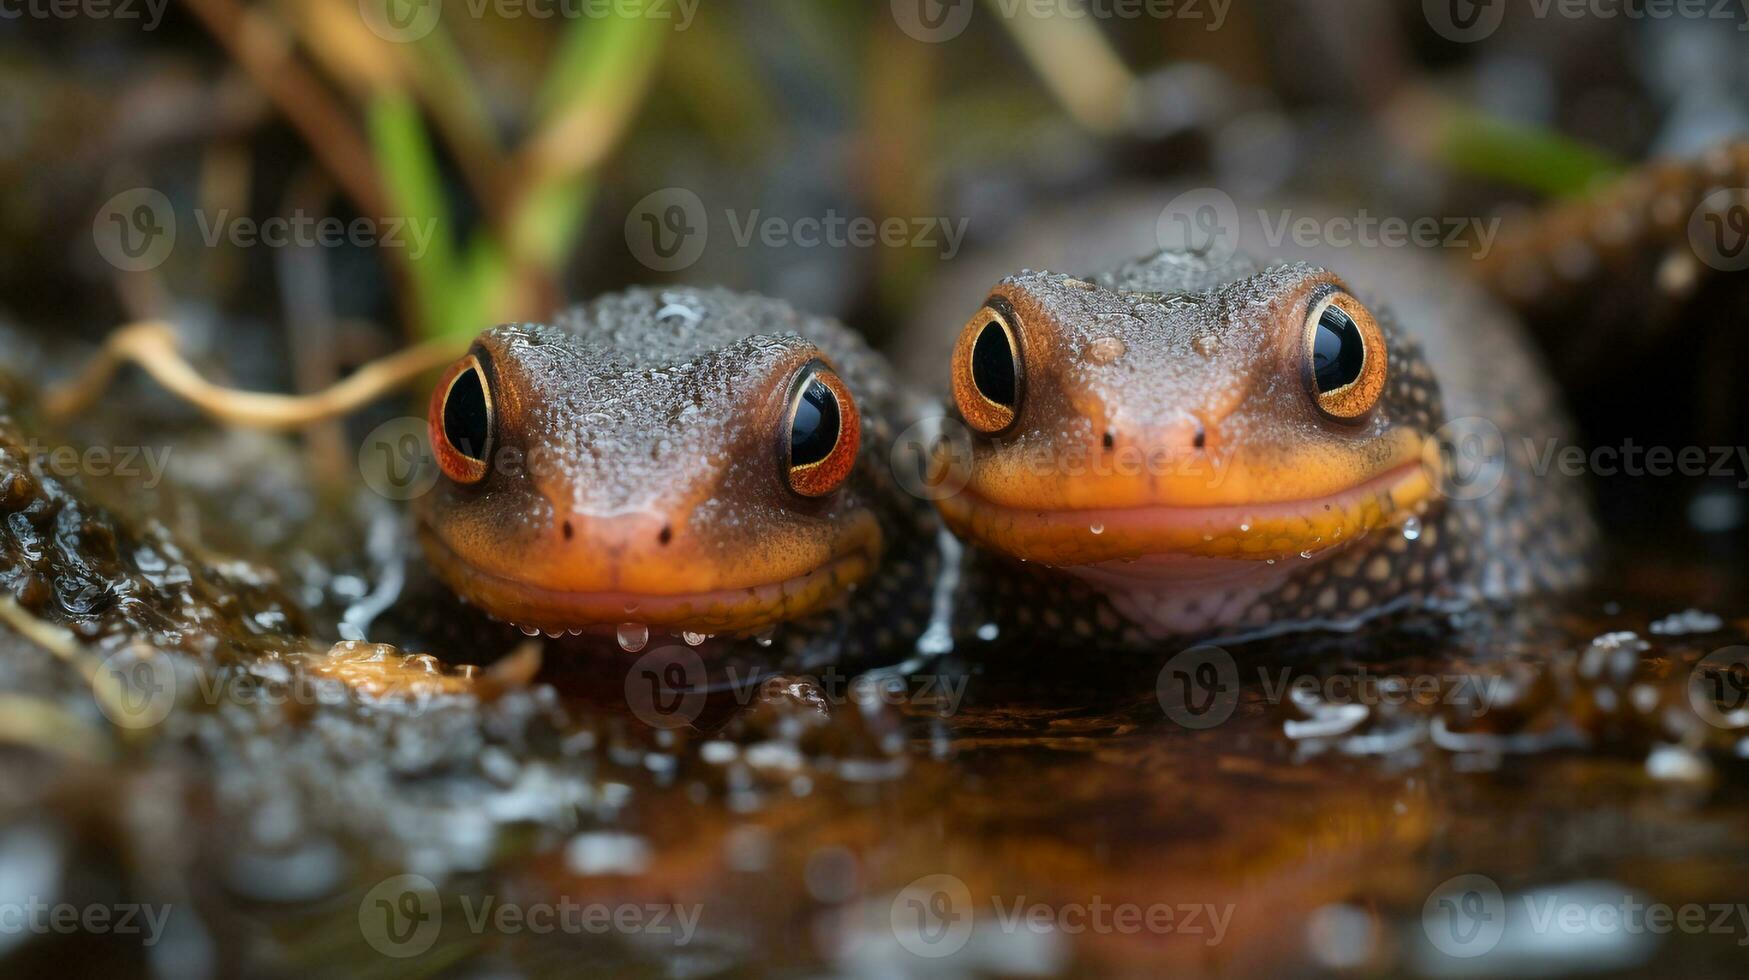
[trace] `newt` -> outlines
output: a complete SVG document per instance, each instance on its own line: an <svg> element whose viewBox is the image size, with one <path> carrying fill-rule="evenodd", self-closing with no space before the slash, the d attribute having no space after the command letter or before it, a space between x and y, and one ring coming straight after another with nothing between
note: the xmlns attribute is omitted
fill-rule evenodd
<svg viewBox="0 0 1749 980"><path fill-rule="evenodd" d="M1533 466L1535 446L1572 436L1554 387L1510 313L1479 288L1414 254L1334 250L1267 266L1247 258L1165 251L1092 277L1029 271L1000 280L960 332L949 366L956 417L969 429L969 452L942 454L952 492L937 502L946 524L974 547L965 580L965 628L1036 630L1128 647L1319 628L1350 629L1388 611L1501 599L1580 584L1589 570L1597 534L1580 480Z"/></svg>
<svg viewBox="0 0 1749 980"><path fill-rule="evenodd" d="M640 647L651 630L688 636L758 636L786 626L797 642L889 645L922 632L934 576L936 520L928 504L900 490L886 461L889 447L916 403L873 350L835 320L803 314L781 300L717 289L632 289L599 297L556 316L550 324L522 323L489 328L442 374L429 399L429 436L443 477L414 507L418 534L432 569L459 597L531 633L621 632L622 645Z"/></svg>

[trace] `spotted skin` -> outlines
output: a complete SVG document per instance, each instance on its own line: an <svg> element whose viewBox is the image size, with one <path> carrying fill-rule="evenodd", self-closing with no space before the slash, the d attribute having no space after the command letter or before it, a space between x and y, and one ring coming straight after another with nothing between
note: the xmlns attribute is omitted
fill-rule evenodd
<svg viewBox="0 0 1749 980"><path fill-rule="evenodd" d="M1692 159L1676 158L1651 162L1580 197L1513 224L1503 233L1497 245L1474 263L1477 278L1504 301L1530 315L1558 310L1591 329L1601 320L1619 319L1626 313L1641 322L1694 295L1706 280L1737 268L1749 241L1744 215L1749 207L1749 140L1721 144Z"/></svg>
<svg viewBox="0 0 1749 980"><path fill-rule="evenodd" d="M1033 345L1035 356L1073 359L1120 324L1127 368L1135 377L1157 378L1183 371L1188 351L1214 350L1178 385L1137 386L1155 405L1125 405L1122 386L1104 385L1087 365L1032 365L1026 370L1052 393L1028 392L1043 413L1006 434L974 437L973 456L999 460L1031 436L1080 439L1085 420L1071 415L1096 411L1104 418L1162 419L1174 408L1214 416L1212 392L1236 391L1200 442L1258 442L1251 470L1327 463L1356 469L1356 482L1371 473L1367 445L1394 432L1425 438L1437 490L1400 508L1382 494L1371 512L1371 530L1342 540L1307 540L1306 555L1227 563L1236 569L1205 575L1206 558L1165 555L1172 571L1160 581L1138 571L1154 554L1095 573L1077 565L1015 560L996 525L967 550L958 628L967 635L1071 640L1106 647L1157 649L1165 644L1237 639L1307 628L1349 629L1389 611L1495 600L1572 587L1585 580L1597 537L1581 481L1535 463L1548 445L1567 445L1571 430L1536 357L1506 312L1482 291L1413 252L1311 252L1290 256L1303 261L1262 267L1242 256L1217 264L1195 255L1162 253L1087 280L1054 273L1026 272L1002 281L996 292L1021 298L1038 322L1030 327L1066 342ZM1318 429L1281 389L1301 383L1271 358L1250 356L1261 347L1296 343L1293 330L1269 325L1282 309L1270 301L1333 269L1376 318L1389 350L1386 386L1365 426L1347 435L1340 425ZM1046 497L1078 476L1046 474L1040 493Z"/></svg>
<svg viewBox="0 0 1749 980"><path fill-rule="evenodd" d="M477 485L445 477L415 506L416 521L431 567L459 595L501 619L556 634L578 629L611 642L620 621L635 623L671 593L728 596L738 618L726 629L721 610L702 601L650 622L650 643L665 633L721 634L708 651L730 645L769 660L814 661L830 656L899 652L924 631L939 568L936 519L928 504L901 491L888 464L892 443L924 404L896 382L884 361L841 323L800 313L780 300L716 289L628 289L565 311L550 324L513 324L485 331L469 353L487 365L495 411L491 470ZM861 420L861 443L845 484L821 498L803 497L784 482L782 419L796 377L817 361L829 365L851 393ZM797 614L792 588L780 599L762 582L789 582L822 569L833 573L821 599ZM843 554L863 555L870 517L879 537L867 572L841 578L833 569ZM571 597L633 592L632 601L593 617Z"/></svg>

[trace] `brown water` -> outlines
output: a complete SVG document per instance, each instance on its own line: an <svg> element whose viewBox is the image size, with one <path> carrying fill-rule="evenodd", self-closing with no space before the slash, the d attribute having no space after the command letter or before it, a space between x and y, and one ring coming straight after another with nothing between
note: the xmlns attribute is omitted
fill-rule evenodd
<svg viewBox="0 0 1749 980"><path fill-rule="evenodd" d="M185 976L244 971L274 975L631 974L1061 975L1262 972L1432 975L1606 973L1650 966L1695 975L1740 975L1749 932L1749 807L1745 807L1749 717L1714 711L1709 696L1732 702L1742 674L1694 666L1749 633L1742 581L1730 571L1671 554L1620 555L1594 592L1539 608L1390 623L1368 631L1133 659L1002 636L973 650L885 665L824 665L777 673L656 638L635 654L585 640L531 640L480 627L418 583L391 585L409 556L399 509L361 487L317 492L319 468L271 438L202 435L181 440L165 486L89 478L81 488L18 462L30 424L6 420L0 545L9 629L0 632L0 902L137 911L136 930L0 927L0 967L21 973L78 966ZM335 621L393 594L453 626L438 658L334 640ZM1707 615L1653 622L1698 604Z"/></svg>

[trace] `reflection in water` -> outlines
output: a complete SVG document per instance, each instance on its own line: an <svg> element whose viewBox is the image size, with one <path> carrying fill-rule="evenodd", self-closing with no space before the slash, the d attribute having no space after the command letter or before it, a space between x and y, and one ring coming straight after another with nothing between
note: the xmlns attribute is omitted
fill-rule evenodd
<svg viewBox="0 0 1749 980"><path fill-rule="evenodd" d="M313 638L278 583L333 583L333 599L309 604L318 623L375 591L370 569L335 564L291 573L245 562L204 563L162 532L136 533L55 482L14 471L2 495L24 529L3 543L20 632L0 638L0 664L11 676L10 740L39 750L5 756L6 837L0 839L0 890L170 906L161 944L116 943L118 963L173 969L242 961L289 970L394 972L422 961L536 973L615 968L695 973L759 964L866 975L1327 970L1506 975L1626 968L1649 960L1696 972L1733 962L1749 923L1725 914L1714 928L1682 928L1682 909L1732 910L1749 856L1740 772L1748 749L1740 602L1704 591L1652 564L1624 565L1605 591L1546 608L1397 622L1357 635L1311 635L1126 658L990 633L977 646L890 664L770 664L711 637L527 637L466 618L444 596L407 589L431 614L402 616L412 648ZM139 729L107 726L71 677L137 700ZM6 939L6 962L25 970L58 956L50 935Z"/></svg>

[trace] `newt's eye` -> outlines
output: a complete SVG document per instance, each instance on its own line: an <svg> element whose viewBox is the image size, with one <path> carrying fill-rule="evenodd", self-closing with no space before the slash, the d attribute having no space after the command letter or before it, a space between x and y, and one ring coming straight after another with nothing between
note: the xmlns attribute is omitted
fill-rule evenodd
<svg viewBox="0 0 1749 980"><path fill-rule="evenodd" d="M1304 336L1305 352L1304 378L1319 410L1331 418L1348 421L1361 419L1377 402L1385 386L1387 355L1383 334L1374 318L1355 298L1337 289L1313 303L1306 319Z"/></svg>
<svg viewBox="0 0 1749 980"><path fill-rule="evenodd" d="M1006 304L994 299L976 313L963 329L953 355L953 390L956 404L969 426L985 434L994 435L1010 427L1018 416L1024 392L1024 366L1019 333Z"/></svg>
<svg viewBox="0 0 1749 980"><path fill-rule="evenodd" d="M843 484L854 466L860 443L860 417L854 401L842 380L821 361L812 361L799 373L787 409L786 438L782 440L784 465L787 482L796 493L806 497L819 497L831 493Z"/></svg>
<svg viewBox="0 0 1749 980"><path fill-rule="evenodd" d="M449 478L460 484L478 483L486 474L494 427L494 410L490 388L480 358L470 353L446 371L433 393L428 413L429 436L440 469Z"/></svg>

